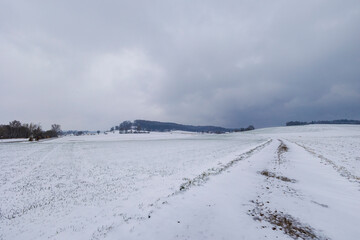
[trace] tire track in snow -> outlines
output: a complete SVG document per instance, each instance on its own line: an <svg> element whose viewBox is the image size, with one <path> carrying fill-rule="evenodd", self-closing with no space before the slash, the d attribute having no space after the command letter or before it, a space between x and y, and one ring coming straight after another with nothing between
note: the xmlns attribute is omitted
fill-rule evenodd
<svg viewBox="0 0 360 240"><path fill-rule="evenodd" d="M254 221L262 223L261 228L269 228L263 222L267 222L273 231L280 231L294 239L314 239L323 240L330 239L311 226L301 221L296 217L275 208L276 209L271 208L269 199L268 201L261 198L270 198L274 191L274 187L278 188L284 193L292 195L290 196L298 197L299 192L288 186L296 183L297 180L279 175L279 167L287 162L286 157L286 152L288 152L289 148L283 140L278 139L279 143L274 158L276 160L274 163L274 169L277 174L264 170L258 173L266 177L265 184L261 184L261 188L267 190L257 196L256 200L249 201L254 205L254 208L248 210L248 215L252 217Z"/></svg>
<svg viewBox="0 0 360 240"><path fill-rule="evenodd" d="M178 194L184 193L184 192L188 190L192 187L195 186L199 186L207 182L208 181L210 176L214 176L220 174L226 170L233 166L240 161L244 160L250 157L259 152L267 146L274 140L270 139L265 142L239 155L238 157L224 165L218 167L214 167L209 169L196 177L192 179L186 179L187 181L180 185L179 190L176 191L168 195L166 198L169 198ZM162 199L162 204L166 204L168 202L163 200L163 198L160 198L152 204L148 205L151 207L156 206L154 207L158 206L159 203ZM151 214L154 211L150 211L148 215L148 218L150 218Z"/></svg>
<svg viewBox="0 0 360 240"><path fill-rule="evenodd" d="M179 190L168 196L171 196L187 190L191 187L194 186L198 186L204 183L208 180L210 176L217 175L228 169L234 165L238 162L248 158L260 151L272 142L272 139L271 139L267 141L246 152L241 154L235 159L231 161L226 164L219 167L214 167L209 169L196 177L192 179L185 179L187 180L185 183L181 184Z"/></svg>
<svg viewBox="0 0 360 240"><path fill-rule="evenodd" d="M302 148L309 153L323 161L332 166L341 176L346 178L351 182L355 182L359 184L360 184L360 177L353 174L343 166L340 166L338 165L333 161L327 158L322 155L317 153L313 150L300 144L299 143L290 141L291 142Z"/></svg>
<svg viewBox="0 0 360 240"><path fill-rule="evenodd" d="M97 231L93 233L92 239L99 239L99 236L105 236L112 230L124 223L128 224L131 222L137 221L135 222L145 221L150 218L155 209L160 209L162 205L168 204L166 199L185 192L191 188L195 186L199 186L207 182L210 176L214 176L220 174L226 170L233 166L240 161L244 160L250 157L259 152L271 143L274 139L270 139L257 146L241 154L233 160L224 165L217 167L211 168L196 177L192 179L188 179L185 183L181 184L178 190L170 194L165 197L158 198L154 203L148 205L148 209L143 211L148 213L143 215L138 215L128 216L122 213L117 215L122 216L123 222L115 225L114 223L101 227ZM134 226L131 229L133 230Z"/></svg>

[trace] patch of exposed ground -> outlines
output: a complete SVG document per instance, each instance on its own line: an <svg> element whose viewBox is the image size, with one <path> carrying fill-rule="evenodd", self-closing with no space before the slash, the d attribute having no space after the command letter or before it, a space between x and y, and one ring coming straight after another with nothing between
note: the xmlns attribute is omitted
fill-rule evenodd
<svg viewBox="0 0 360 240"><path fill-rule="evenodd" d="M280 231L294 239L316 239L321 240L330 239L318 233L315 229L308 225L299 221L299 220L292 216L281 211L274 210L270 210L263 202L257 201L250 201L255 205L254 209L248 211L248 215L252 216L255 221L264 222L270 223L272 226L272 230L276 231ZM262 224L261 228L267 228L268 226Z"/></svg>
<svg viewBox="0 0 360 240"><path fill-rule="evenodd" d="M14 219L15 218L20 217L25 214L29 211L37 208L41 208L45 206L50 205L53 199L50 200L41 202L39 202L30 204L20 209L11 209L7 212L2 213L1 208L0 211L0 219L4 218L8 220Z"/></svg>
<svg viewBox="0 0 360 240"><path fill-rule="evenodd" d="M268 171L268 170L264 170L260 172L260 174L267 177L268 178L274 178L285 182L289 182L293 183L298 182L294 179L291 179L287 177L283 176L276 175L275 173L271 172Z"/></svg>

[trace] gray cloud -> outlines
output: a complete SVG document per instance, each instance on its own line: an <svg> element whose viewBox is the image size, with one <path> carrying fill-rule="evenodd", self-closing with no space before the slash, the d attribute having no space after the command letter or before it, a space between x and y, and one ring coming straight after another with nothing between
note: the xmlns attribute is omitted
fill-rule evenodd
<svg viewBox="0 0 360 240"><path fill-rule="evenodd" d="M1 124L16 119L28 122L40 122L46 127L55 122L62 124L64 129L104 129L123 120L141 118L195 124L215 124L232 127L238 127L253 124L258 127L280 125L289 120L313 120L345 118L359 119L360 87L360 49L359 43L360 4L358 0L340 1L229 1L225 2L215 1L86 1L61 2L37 1L11 1L3 0L0 5L0 84L2 91L0 98Z"/></svg>

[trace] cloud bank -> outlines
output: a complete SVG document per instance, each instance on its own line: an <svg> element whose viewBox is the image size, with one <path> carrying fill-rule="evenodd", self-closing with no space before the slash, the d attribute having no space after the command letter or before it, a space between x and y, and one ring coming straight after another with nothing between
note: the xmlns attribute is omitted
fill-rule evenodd
<svg viewBox="0 0 360 240"><path fill-rule="evenodd" d="M360 119L360 44L360 4L359 0L339 1L197 1L84 1L62 2L38 1L15 1L1 0L0 5L0 124L16 119L26 122L41 122L46 129L52 123L60 123L64 129L105 129L124 120L143 119L180 122L186 124L210 124L228 127L240 127L253 124L257 127L282 125L289 120L305 121L343 118Z"/></svg>

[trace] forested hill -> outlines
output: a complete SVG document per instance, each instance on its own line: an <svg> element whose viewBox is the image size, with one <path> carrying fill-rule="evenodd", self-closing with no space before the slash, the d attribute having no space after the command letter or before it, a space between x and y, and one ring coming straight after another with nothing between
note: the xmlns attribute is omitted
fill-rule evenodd
<svg viewBox="0 0 360 240"><path fill-rule="evenodd" d="M241 131L246 131L256 129L250 125L249 127L245 128L233 129L215 126L198 126L178 124L179 123L164 122L144 120L135 120L134 122L128 121L123 122L118 126L112 127L110 131L114 130L125 131L132 129L150 131L155 131L159 132L179 130L177 131L201 132L222 133L228 132Z"/></svg>
<svg viewBox="0 0 360 240"><path fill-rule="evenodd" d="M149 131L165 131L178 130L182 131L199 132L226 132L233 131L233 129L229 129L221 127L213 126L200 126L184 125L175 123L167 122L150 121L146 120L135 120L134 123L137 126L141 126L142 129L145 129Z"/></svg>
<svg viewBox="0 0 360 240"><path fill-rule="evenodd" d="M286 123L286 126L294 126L301 125L318 124L360 124L360 120L355 120L341 119L341 120L323 121L313 121L309 122L291 121Z"/></svg>

